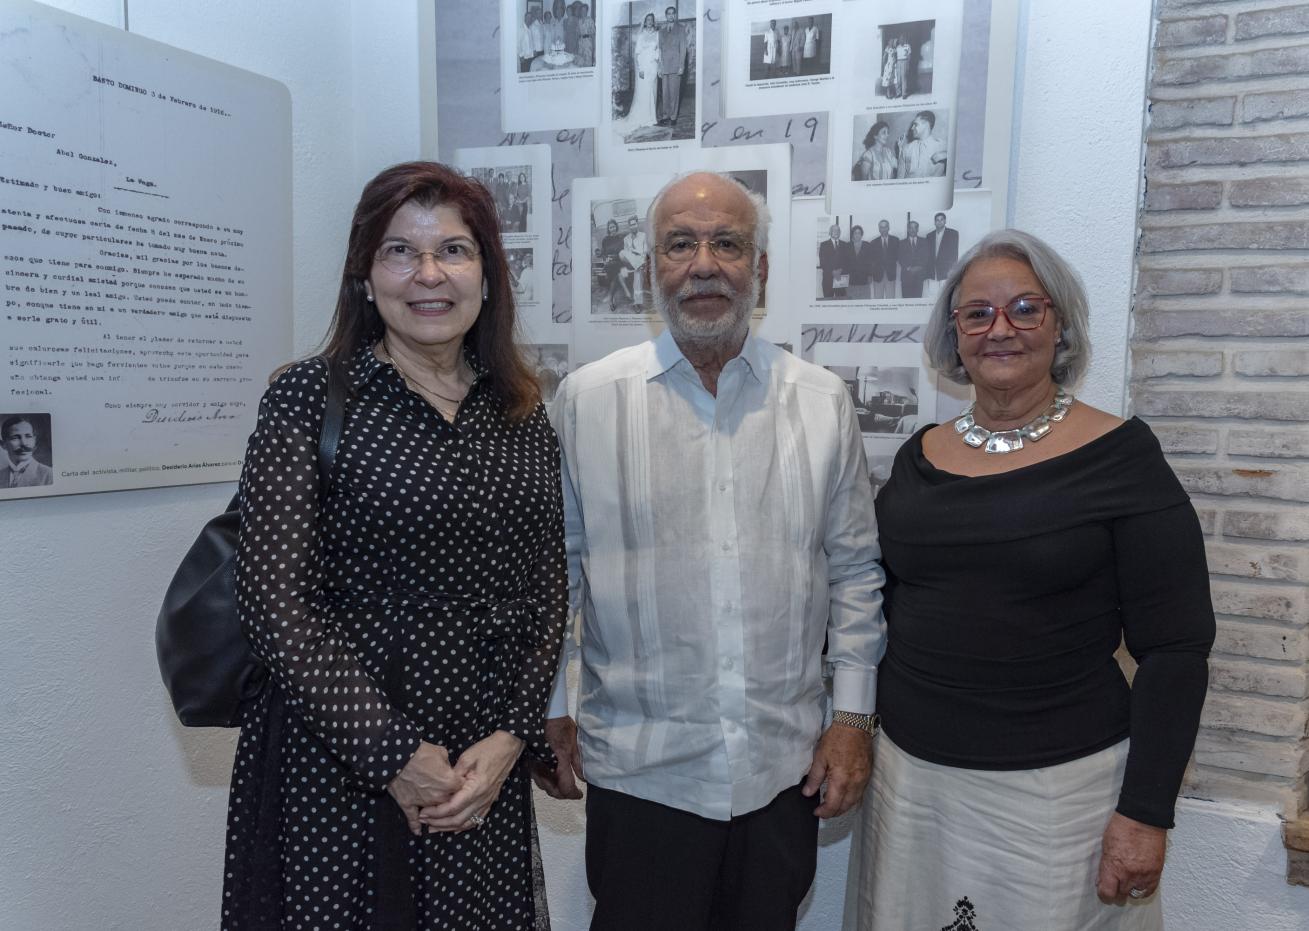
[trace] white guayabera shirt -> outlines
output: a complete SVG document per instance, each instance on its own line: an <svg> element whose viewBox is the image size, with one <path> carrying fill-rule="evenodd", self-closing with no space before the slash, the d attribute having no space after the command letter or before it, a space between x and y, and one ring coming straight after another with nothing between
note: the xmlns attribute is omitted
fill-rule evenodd
<svg viewBox="0 0 1309 931"><path fill-rule="evenodd" d="M586 778L597 785L719 820L759 809L799 781L810 766L823 721L822 650L826 639L836 709L867 714L874 710L876 665L885 650L875 518L861 435L848 390L838 377L752 336L721 372L715 399L667 332L654 341L622 350L567 377L558 389L553 418L561 443L572 608L582 619L578 722ZM569 636L549 715L568 714L563 669L577 648Z"/></svg>

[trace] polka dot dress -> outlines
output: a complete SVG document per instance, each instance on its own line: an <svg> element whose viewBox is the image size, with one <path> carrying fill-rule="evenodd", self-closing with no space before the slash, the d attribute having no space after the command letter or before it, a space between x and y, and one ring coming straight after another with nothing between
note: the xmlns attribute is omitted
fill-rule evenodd
<svg viewBox="0 0 1309 931"><path fill-rule="evenodd" d="M541 730L562 637L567 598L557 442L542 408L518 426L509 424L478 359L467 357L478 376L453 425L446 421L362 346L347 365L352 389L331 491L319 508L316 453L326 389L326 364L318 358L292 366L265 393L241 478L241 532L236 579L241 620L255 652L271 671L270 681L243 721L231 789L223 900L223 929L424 929L428 931L503 931L549 928L526 764L529 756L549 757ZM423 740L445 747L451 759L498 728L520 736L528 745L482 827L459 833L409 834L399 807L385 790Z"/></svg>

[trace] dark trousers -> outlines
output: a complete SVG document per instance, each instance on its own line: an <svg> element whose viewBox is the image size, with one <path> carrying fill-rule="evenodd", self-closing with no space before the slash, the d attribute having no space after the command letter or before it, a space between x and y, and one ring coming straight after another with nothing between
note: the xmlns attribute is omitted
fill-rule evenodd
<svg viewBox="0 0 1309 931"><path fill-rule="evenodd" d="M815 876L818 820L814 813L818 800L803 798L799 785L780 794L765 808L724 821L714 820L590 784L587 793L586 871L590 890L596 901L590 931L794 931L799 907Z"/></svg>
<svg viewBox="0 0 1309 931"><path fill-rule="evenodd" d="M680 101L682 81L682 75L679 73L659 74L660 91L657 103L657 118L675 123L680 113Z"/></svg>

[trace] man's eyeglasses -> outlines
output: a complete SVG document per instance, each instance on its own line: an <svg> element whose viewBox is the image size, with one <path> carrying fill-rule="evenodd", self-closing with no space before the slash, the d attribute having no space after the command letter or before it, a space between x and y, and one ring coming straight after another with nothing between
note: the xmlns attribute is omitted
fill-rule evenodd
<svg viewBox="0 0 1309 931"><path fill-rule="evenodd" d="M700 241L687 237L676 236L669 239L661 245L656 247L658 252L671 262L677 264L683 264L692 261L702 244L707 247L716 259L726 262L733 262L739 260L755 245L753 241L730 235L720 235L707 240Z"/></svg>
<svg viewBox="0 0 1309 931"><path fill-rule="evenodd" d="M454 241L443 244L434 251L420 251L405 243L390 243L382 247L376 255L376 260L393 273L402 276L414 275L422 265L423 256L431 256L435 262L449 271L461 271L472 265L481 253L468 242Z"/></svg>
<svg viewBox="0 0 1309 931"><path fill-rule="evenodd" d="M950 314L964 335L981 335L990 331L999 315L1003 314L1011 326L1020 330L1030 330L1038 328L1043 324L1047 309L1053 302L1049 297L1019 297L1002 307L979 302L964 304L954 309Z"/></svg>

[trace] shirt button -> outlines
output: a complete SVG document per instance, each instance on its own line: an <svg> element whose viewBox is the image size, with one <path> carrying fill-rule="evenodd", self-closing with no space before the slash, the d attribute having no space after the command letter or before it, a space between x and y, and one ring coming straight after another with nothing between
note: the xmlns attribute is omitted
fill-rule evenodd
<svg viewBox="0 0 1309 931"><path fill-rule="evenodd" d="M723 670L727 671L731 671L734 667L734 663L732 658L728 657L722 660L721 665Z"/></svg>
<svg viewBox="0 0 1309 931"><path fill-rule="evenodd" d="M720 482L718 486L718 491L727 491L727 483Z"/></svg>
<svg viewBox="0 0 1309 931"><path fill-rule="evenodd" d="M721 544L722 551L726 552L730 551L731 547L731 543L726 541Z"/></svg>

